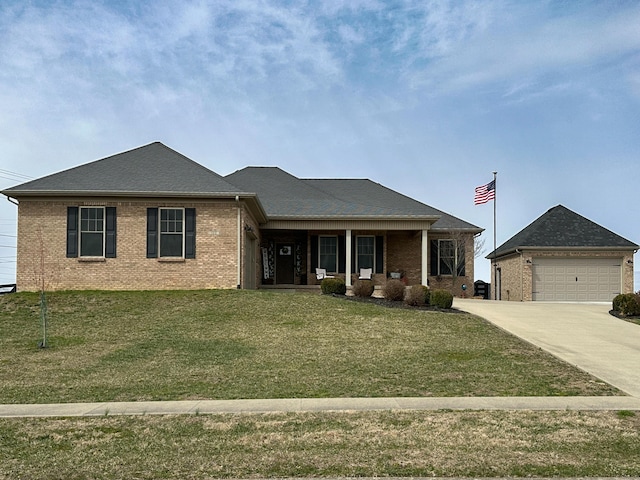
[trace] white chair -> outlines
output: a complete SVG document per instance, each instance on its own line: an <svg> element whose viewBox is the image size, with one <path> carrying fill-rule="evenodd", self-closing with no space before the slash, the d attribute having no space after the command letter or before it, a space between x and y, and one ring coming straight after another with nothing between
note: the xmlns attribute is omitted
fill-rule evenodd
<svg viewBox="0 0 640 480"><path fill-rule="evenodd" d="M326 269L318 268L316 268L316 274L317 280L321 280L325 278L335 278L334 276L328 275L327 276Z"/></svg>
<svg viewBox="0 0 640 480"><path fill-rule="evenodd" d="M371 280L372 278L372 268L360 268L359 280Z"/></svg>

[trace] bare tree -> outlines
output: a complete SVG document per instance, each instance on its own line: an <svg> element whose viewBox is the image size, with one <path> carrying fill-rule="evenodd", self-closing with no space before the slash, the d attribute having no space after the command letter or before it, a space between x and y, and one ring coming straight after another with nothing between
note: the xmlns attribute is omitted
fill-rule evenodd
<svg viewBox="0 0 640 480"><path fill-rule="evenodd" d="M48 320L46 294L46 269L45 264L46 248L44 242L42 231L38 230L38 239L39 243L38 248L39 260L37 268L36 266L35 279L40 291L40 319L42 331L42 339L38 345L41 348L48 348L47 337Z"/></svg>
<svg viewBox="0 0 640 480"><path fill-rule="evenodd" d="M41 348L48 348L48 320L47 301L46 290L50 288L53 281L53 276L48 274L47 257L47 248L45 243L43 234L41 229L37 233L38 243L38 262L35 267L34 278L40 293L40 319L42 330L42 340L37 344ZM57 269L52 270L57 272Z"/></svg>
<svg viewBox="0 0 640 480"><path fill-rule="evenodd" d="M486 250L485 247L485 242L486 238L481 238L480 234L476 236L474 236L474 259L479 258L484 254Z"/></svg>

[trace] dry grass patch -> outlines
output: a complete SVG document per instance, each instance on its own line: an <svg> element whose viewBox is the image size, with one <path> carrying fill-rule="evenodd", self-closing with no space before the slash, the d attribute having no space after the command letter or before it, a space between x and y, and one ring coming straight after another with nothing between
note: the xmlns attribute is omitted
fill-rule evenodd
<svg viewBox="0 0 640 480"><path fill-rule="evenodd" d="M167 478L229 478L327 476L349 477L364 476L415 476L518 477L529 476L606 477L636 475L640 468L640 421L637 415L620 415L612 412L397 412L215 415L164 417L105 417L86 419L0 419L0 478L66 478L133 478L144 479Z"/></svg>

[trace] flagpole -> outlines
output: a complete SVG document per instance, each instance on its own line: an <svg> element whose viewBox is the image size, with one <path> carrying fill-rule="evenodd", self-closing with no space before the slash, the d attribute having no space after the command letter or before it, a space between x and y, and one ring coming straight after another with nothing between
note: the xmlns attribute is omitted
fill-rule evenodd
<svg viewBox="0 0 640 480"><path fill-rule="evenodd" d="M494 192L493 207L493 239L494 255L493 259L494 279L495 284L493 289L494 291L494 300L498 300L498 294L497 290L498 284L497 273L496 250L496 213L497 191L497 171L493 171Z"/></svg>

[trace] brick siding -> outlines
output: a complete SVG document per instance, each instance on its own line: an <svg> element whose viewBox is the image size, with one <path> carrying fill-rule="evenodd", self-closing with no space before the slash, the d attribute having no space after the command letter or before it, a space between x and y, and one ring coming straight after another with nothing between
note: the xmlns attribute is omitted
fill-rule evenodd
<svg viewBox="0 0 640 480"><path fill-rule="evenodd" d="M83 199L55 200L30 200L22 199L19 206L18 217L17 280L19 291L30 291L39 290L43 284L47 290L101 289L110 290L235 288L237 284L237 206L234 201L222 200L207 201L172 199L158 201L138 200L111 200L95 201ZM67 206L116 206L117 230L117 257L90 261L79 258L66 258ZM146 258L146 207L180 207L196 209L196 259L174 260Z"/></svg>

